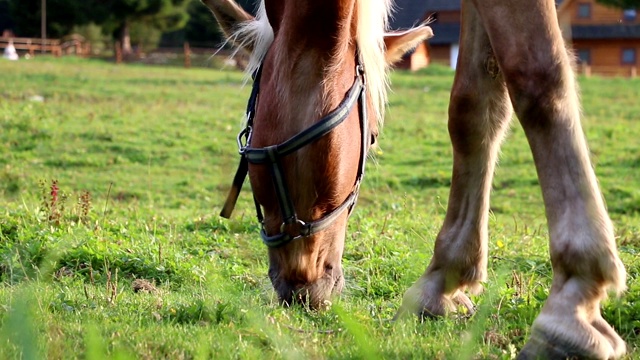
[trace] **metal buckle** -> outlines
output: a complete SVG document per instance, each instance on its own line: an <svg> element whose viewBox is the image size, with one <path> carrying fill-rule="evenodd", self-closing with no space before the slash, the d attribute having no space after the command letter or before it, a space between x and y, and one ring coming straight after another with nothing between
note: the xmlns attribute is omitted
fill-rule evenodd
<svg viewBox="0 0 640 360"><path fill-rule="evenodd" d="M357 64L356 67L356 76L357 76L361 77L362 81L362 83L363 89L366 85L366 76L365 72L364 65L360 64Z"/></svg>
<svg viewBox="0 0 640 360"><path fill-rule="evenodd" d="M239 132L238 136L237 134L237 139L238 151L240 155L243 155L250 142L252 133L252 128L251 126L247 126L246 128ZM242 138L244 135L244 143Z"/></svg>
<svg viewBox="0 0 640 360"><path fill-rule="evenodd" d="M284 222L281 224L280 231L281 233L285 233L293 238L297 238L303 236L307 236L308 234L306 230L304 233L302 231L307 224L301 220L296 218L294 222L289 222L291 223Z"/></svg>

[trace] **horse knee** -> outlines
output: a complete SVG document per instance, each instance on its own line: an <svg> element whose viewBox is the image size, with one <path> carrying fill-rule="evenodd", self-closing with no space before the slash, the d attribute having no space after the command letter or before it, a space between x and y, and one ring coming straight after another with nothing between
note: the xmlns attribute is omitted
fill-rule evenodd
<svg viewBox="0 0 640 360"><path fill-rule="evenodd" d="M486 86L471 87L462 85L454 85L450 101L448 129L451 141L456 152L463 154L471 154L485 151L492 147L494 143L499 142L511 116L511 109L503 84L485 84Z"/></svg>
<svg viewBox="0 0 640 360"><path fill-rule="evenodd" d="M467 144L468 139L473 138L474 134L478 132L473 123L469 121L469 117L472 116L478 106L478 102L477 95L470 92L461 90L454 87L452 91L449 108L448 130L454 148L458 148L469 144Z"/></svg>
<svg viewBox="0 0 640 360"><path fill-rule="evenodd" d="M577 95L571 67L567 57L555 56L549 56L543 59L522 59L506 62L503 66L502 70L507 83L514 108L523 126L546 126L560 118L572 119L572 116L556 116L563 111L577 111L579 107Z"/></svg>

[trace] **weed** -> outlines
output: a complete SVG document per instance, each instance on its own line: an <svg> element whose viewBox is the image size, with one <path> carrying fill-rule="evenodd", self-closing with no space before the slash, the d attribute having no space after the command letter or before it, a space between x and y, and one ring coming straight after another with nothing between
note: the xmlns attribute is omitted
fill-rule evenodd
<svg viewBox="0 0 640 360"><path fill-rule="evenodd" d="M40 180L41 196L41 208L48 222L53 225L59 226L62 220L65 209L65 203L68 196L64 193L60 191L58 184L58 180L53 179L49 185L44 180Z"/></svg>
<svg viewBox="0 0 640 360"><path fill-rule="evenodd" d="M91 210L91 195L89 191L83 190L80 194L77 205L79 209L79 222L84 224L88 224L89 220L89 214Z"/></svg>

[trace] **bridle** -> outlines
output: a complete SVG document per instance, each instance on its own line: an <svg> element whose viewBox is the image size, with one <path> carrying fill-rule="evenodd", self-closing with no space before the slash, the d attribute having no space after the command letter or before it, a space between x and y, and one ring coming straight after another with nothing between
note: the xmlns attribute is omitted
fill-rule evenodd
<svg viewBox="0 0 640 360"><path fill-rule="evenodd" d="M357 200L361 181L364 175L366 157L370 143L367 114L366 83L364 70L356 53L356 74L353 84L337 108L319 120L312 126L300 132L282 143L261 148L251 148L251 141L256 105L258 101L262 64L253 75L254 80L246 111L247 120L246 127L236 136L241 160L234 178L233 183L220 215L226 218L230 217L245 179L248 172L248 164L265 164L269 167L283 220L278 234L268 235L264 227L264 219L261 207L254 194L254 201L258 220L261 225L261 235L264 245L274 248L282 246L294 240L310 236L327 228L346 210L351 214ZM287 188L281 160L285 156L295 151L318 140L329 133L347 118L356 102L359 104L359 116L361 131L361 146L359 166L354 188L341 205L317 220L309 222L305 222L298 218L294 205Z"/></svg>

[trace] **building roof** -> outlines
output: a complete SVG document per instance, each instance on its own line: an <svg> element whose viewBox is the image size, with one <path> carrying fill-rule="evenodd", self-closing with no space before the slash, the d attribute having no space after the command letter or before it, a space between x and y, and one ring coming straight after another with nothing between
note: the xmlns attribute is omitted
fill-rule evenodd
<svg viewBox="0 0 640 360"><path fill-rule="evenodd" d="M390 23L392 29L406 29L416 25L425 20L425 17L434 12L443 11L456 11L461 9L461 0L396 0L394 8L395 10L392 15Z"/></svg>
<svg viewBox="0 0 640 360"><path fill-rule="evenodd" d="M461 0L395 0L394 12L393 12L390 23L392 29L406 29L416 25L425 19L426 16L434 12L443 11L457 11L461 10ZM565 0L555 0L556 6L560 6Z"/></svg>
<svg viewBox="0 0 640 360"><path fill-rule="evenodd" d="M461 0L395 0L394 11L390 20L390 25L391 29L405 29L410 28L419 24L426 19L427 16L440 11L461 11ZM460 23L440 23L436 21L428 25L433 29L434 37L428 40L430 44L439 45L451 44L459 42L460 28ZM556 5L569 1L555 0Z"/></svg>
<svg viewBox="0 0 640 360"><path fill-rule="evenodd" d="M640 39L640 25L632 25L615 24L611 25L574 25L571 27L572 37L573 40L587 40L610 39Z"/></svg>
<svg viewBox="0 0 640 360"><path fill-rule="evenodd" d="M444 45L457 43L459 42L460 32L461 27L459 23L437 23L437 22L429 25L432 29L435 36L429 39L429 43L433 45Z"/></svg>
<svg viewBox="0 0 640 360"><path fill-rule="evenodd" d="M390 24L392 29L405 29L410 28L419 24L426 19L426 17L436 12L443 11L459 11L461 8L461 0L396 0L394 8L395 10L391 18ZM460 32L460 23L438 23L437 21L429 24L434 32L434 37L429 40L430 44L438 45L458 43Z"/></svg>

